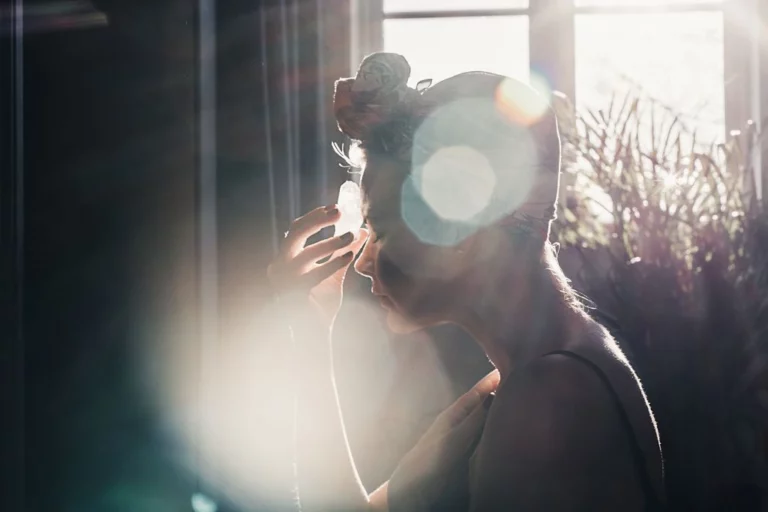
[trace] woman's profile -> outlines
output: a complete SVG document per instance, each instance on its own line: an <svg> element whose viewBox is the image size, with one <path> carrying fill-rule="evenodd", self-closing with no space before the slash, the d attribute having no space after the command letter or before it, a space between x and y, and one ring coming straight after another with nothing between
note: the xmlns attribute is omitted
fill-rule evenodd
<svg viewBox="0 0 768 512"><path fill-rule="evenodd" d="M337 81L334 101L339 129L355 142L363 158L361 187L365 229L306 246L307 238L340 219L337 206L319 207L293 222L269 274L283 304L291 308L291 325L297 356L313 363L298 376L296 441L299 496L303 510L464 510L633 511L659 509L663 503L663 462L654 417L637 376L611 336L586 314L560 269L549 235L558 195L561 150L556 117L546 101L527 86L509 78L484 72L463 73L427 87L409 88L410 66L400 54L378 53L365 58L355 77ZM400 463L388 482L371 494L361 487L346 440L341 415L318 415L317 411L338 410L332 365L330 332L341 302L343 278L358 251L354 269L371 280L373 293L387 311L387 326L400 333L444 323L458 324L472 336L497 368L441 415Z"/></svg>

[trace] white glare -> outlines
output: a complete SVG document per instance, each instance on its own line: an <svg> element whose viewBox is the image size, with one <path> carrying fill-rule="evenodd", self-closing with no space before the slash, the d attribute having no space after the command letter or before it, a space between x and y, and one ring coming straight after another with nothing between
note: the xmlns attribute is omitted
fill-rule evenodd
<svg viewBox="0 0 768 512"><path fill-rule="evenodd" d="M363 222L360 187L354 181L347 181L340 186L337 204L341 214L339 220L335 225L334 235L341 235L350 232L357 234Z"/></svg>
<svg viewBox="0 0 768 512"><path fill-rule="evenodd" d="M545 111L552 96L553 92L548 80L544 75L534 71L532 71L529 81L529 85L540 95L542 102L538 103L537 107L540 111L538 112L539 116Z"/></svg>
<svg viewBox="0 0 768 512"><path fill-rule="evenodd" d="M206 496L200 493L195 493L192 497L191 501L193 512L216 512L218 508L217 504L212 500Z"/></svg>
<svg viewBox="0 0 768 512"><path fill-rule="evenodd" d="M676 187L679 183L678 177L673 173L667 173L662 180L664 189L668 189Z"/></svg>
<svg viewBox="0 0 768 512"><path fill-rule="evenodd" d="M425 200L436 213L447 220L468 220L483 210L490 202L496 182L495 174L489 161L483 154L467 146L451 146L437 150L424 165L421 177L421 191Z"/></svg>
<svg viewBox="0 0 768 512"><path fill-rule="evenodd" d="M510 120L524 126L530 126L540 119L548 107L548 100L551 94L551 90L546 79L542 75L532 72L530 78L530 86L515 80L507 79L501 82L496 91L496 101L497 107L502 114Z"/></svg>
<svg viewBox="0 0 768 512"><path fill-rule="evenodd" d="M482 227L490 224L518 209L525 201L533 188L538 167L538 153L536 143L528 128L521 123L513 122L499 108L495 98L471 97L453 101L439 107L426 118L415 132L413 146L413 174L404 181L401 196L401 210L404 222L423 243L442 246L453 246Z"/></svg>
<svg viewBox="0 0 768 512"><path fill-rule="evenodd" d="M363 151L358 144L352 144L349 149L348 154L348 158L351 164L356 168L361 168L364 166L365 158Z"/></svg>

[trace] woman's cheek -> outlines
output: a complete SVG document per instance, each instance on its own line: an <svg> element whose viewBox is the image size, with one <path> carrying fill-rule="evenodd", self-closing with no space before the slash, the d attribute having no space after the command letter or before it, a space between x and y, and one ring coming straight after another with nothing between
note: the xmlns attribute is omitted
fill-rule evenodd
<svg viewBox="0 0 768 512"><path fill-rule="evenodd" d="M384 247L378 251L377 259L377 263L376 267L379 280L387 293L395 296L398 292L402 292L409 280L401 268L401 265L392 257L392 253Z"/></svg>

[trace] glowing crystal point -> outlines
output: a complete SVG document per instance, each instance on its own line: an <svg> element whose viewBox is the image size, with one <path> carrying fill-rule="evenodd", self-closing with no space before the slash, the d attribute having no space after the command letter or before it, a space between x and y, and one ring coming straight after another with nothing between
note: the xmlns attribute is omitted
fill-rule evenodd
<svg viewBox="0 0 768 512"><path fill-rule="evenodd" d="M191 504L194 512L217 512L218 508L217 504L212 500L208 497L203 494L199 493L195 493L192 497Z"/></svg>
<svg viewBox="0 0 768 512"><path fill-rule="evenodd" d="M363 222L362 214L361 193L359 186L354 181L347 181L340 186L337 204L341 214L339 221L335 225L335 235L341 235L347 232L351 232L356 235Z"/></svg>

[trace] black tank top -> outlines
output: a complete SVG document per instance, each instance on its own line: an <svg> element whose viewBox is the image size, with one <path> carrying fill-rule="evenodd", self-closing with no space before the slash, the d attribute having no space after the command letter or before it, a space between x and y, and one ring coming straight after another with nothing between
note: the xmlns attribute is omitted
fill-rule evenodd
<svg viewBox="0 0 768 512"><path fill-rule="evenodd" d="M608 391L621 421L622 427L630 444L634 464L645 498L645 512L658 512L666 510L663 499L655 490L650 478L648 468L638 439L624 406L606 374L599 366L583 356L567 350L559 350L544 354L541 358L550 355L560 355L568 357L585 365L595 373ZM465 512L469 510L471 498L468 485L463 489L452 489L436 503L429 508L429 512ZM467 477L469 476L469 460L463 466L454 469L461 472ZM396 503L390 503L392 512L406 512L405 509L399 508ZM479 435L474 448L479 444L480 437Z"/></svg>
<svg viewBox="0 0 768 512"><path fill-rule="evenodd" d="M629 442L636 471L639 477L646 503L645 510L649 512L657 512L666 510L662 499L653 488L644 456L637 436L633 428L626 411L618 395L603 370L590 360L576 353L564 350L550 352L545 355L562 355L580 362L590 368L599 378L609 393L611 397Z"/></svg>

